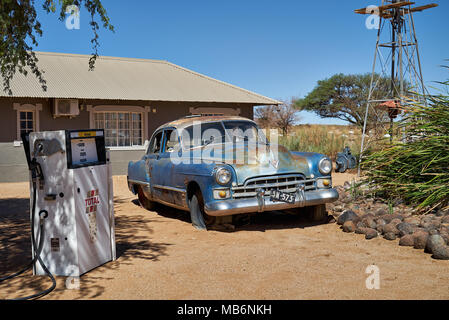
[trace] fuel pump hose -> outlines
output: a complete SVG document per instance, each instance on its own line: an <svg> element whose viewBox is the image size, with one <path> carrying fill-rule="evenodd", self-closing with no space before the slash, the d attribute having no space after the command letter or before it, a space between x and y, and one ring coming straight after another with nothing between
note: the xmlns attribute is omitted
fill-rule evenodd
<svg viewBox="0 0 449 320"><path fill-rule="evenodd" d="M56 285L56 280L42 260L40 256L43 247L45 231L44 223L45 219L48 215L48 211L42 210L39 213L39 244L37 248L36 245L36 239L34 230L36 205L37 190L35 178L32 182L33 190L32 217L31 220L31 237L33 248L36 248L33 259L29 264L19 271L11 275L1 278L0 277L0 282L17 277L26 271L38 262L46 274L52 282L52 286L44 291L28 296L14 299L11 300L27 300L40 298L48 294L55 289Z"/></svg>

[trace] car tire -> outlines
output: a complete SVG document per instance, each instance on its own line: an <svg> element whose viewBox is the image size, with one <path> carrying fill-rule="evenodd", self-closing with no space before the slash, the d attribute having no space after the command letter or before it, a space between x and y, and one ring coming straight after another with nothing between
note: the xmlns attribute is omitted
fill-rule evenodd
<svg viewBox="0 0 449 320"><path fill-rule="evenodd" d="M204 211L204 203L203 198L201 193L198 189L192 196L189 201L189 207L191 218L192 225L196 228L200 230L207 230L207 228L214 224L216 219L215 217L207 215Z"/></svg>
<svg viewBox="0 0 449 320"><path fill-rule="evenodd" d="M150 211L153 210L155 206L155 202L152 201L147 198L143 191L142 186L141 188L139 185L137 195L138 193L138 199L140 206Z"/></svg>
<svg viewBox="0 0 449 320"><path fill-rule="evenodd" d="M308 219L314 222L323 222L327 216L326 207L325 203L320 205L312 206L307 208L308 212Z"/></svg>

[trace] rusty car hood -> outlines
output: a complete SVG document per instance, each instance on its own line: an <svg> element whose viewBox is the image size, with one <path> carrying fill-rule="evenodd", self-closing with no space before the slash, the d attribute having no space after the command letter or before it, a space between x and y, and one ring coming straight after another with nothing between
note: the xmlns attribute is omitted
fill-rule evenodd
<svg viewBox="0 0 449 320"><path fill-rule="evenodd" d="M303 174L308 178L311 174L311 167L309 163L307 155L300 155L291 153L288 149L281 145L270 145L269 150L264 146L257 148L255 144L250 143L235 146L231 143L225 143L203 151L201 160L216 163L231 165L235 171L238 185L242 185L248 178L263 176L268 176L280 174L299 173Z"/></svg>

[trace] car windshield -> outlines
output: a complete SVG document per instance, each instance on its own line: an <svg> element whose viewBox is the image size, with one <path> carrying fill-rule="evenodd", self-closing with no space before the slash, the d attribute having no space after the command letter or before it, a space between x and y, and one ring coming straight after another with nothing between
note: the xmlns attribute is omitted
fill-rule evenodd
<svg viewBox="0 0 449 320"><path fill-rule="evenodd" d="M212 122L200 123L184 128L181 133L183 146L185 149L204 146L211 144L227 142L239 142L244 141L257 142L267 144L265 136L261 130L253 123L249 121L223 121L218 122Z"/></svg>
<svg viewBox="0 0 449 320"><path fill-rule="evenodd" d="M238 142L243 141L257 142L262 143L267 143L262 131L258 129L258 128L254 123L247 121L223 121L224 126L226 130L227 136L232 141Z"/></svg>

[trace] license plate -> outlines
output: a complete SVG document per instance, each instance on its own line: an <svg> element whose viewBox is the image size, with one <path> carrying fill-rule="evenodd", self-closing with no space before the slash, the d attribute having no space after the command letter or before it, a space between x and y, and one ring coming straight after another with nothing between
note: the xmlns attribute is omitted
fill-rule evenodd
<svg viewBox="0 0 449 320"><path fill-rule="evenodd" d="M296 194L292 194L283 192L276 190L271 190L270 196L270 200L273 201L286 202L284 203L294 204L296 199Z"/></svg>

